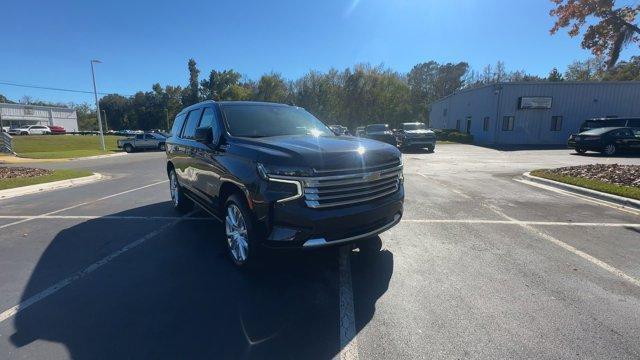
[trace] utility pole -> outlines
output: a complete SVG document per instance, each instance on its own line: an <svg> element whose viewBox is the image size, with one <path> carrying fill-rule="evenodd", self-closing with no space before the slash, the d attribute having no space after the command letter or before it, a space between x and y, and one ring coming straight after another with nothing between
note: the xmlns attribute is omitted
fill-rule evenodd
<svg viewBox="0 0 640 360"><path fill-rule="evenodd" d="M103 131L102 126L101 116L98 98L97 95L97 91L95 77L94 67L94 63L101 63L101 61L97 60L91 60L91 67L93 83L94 90L94 94L96 105L97 110L96 112L98 120L99 131L101 143L102 150L104 151L106 150Z"/></svg>
<svg viewBox="0 0 640 360"><path fill-rule="evenodd" d="M109 132L108 123L106 112L105 110L101 110L103 115L104 115L104 119L105 131L108 132Z"/></svg>

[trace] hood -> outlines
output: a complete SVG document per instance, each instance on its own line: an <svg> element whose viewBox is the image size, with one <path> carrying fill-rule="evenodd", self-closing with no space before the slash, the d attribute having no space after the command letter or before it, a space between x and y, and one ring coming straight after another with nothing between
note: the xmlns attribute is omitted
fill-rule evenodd
<svg viewBox="0 0 640 360"><path fill-rule="evenodd" d="M268 165L283 166L311 167L317 170L336 170L377 165L391 162L399 159L401 154L395 147L378 141L361 138L332 136L324 136L316 137L309 135L300 135L296 136L283 136L259 138L236 138L235 142L238 147L257 152L258 161Z"/></svg>

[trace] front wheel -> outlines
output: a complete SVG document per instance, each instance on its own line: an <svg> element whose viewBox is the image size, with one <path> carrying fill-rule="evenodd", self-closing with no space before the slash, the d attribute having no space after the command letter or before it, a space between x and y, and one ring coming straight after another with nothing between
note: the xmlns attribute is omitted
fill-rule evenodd
<svg viewBox="0 0 640 360"><path fill-rule="evenodd" d="M254 265L257 261L259 248L255 240L257 236L255 232L254 221L250 211L246 205L244 199L237 194L229 196L225 204L225 231L229 255L236 266L244 268Z"/></svg>
<svg viewBox="0 0 640 360"><path fill-rule="evenodd" d="M435 147L433 146L427 146L426 148L428 153L434 152Z"/></svg>
<svg viewBox="0 0 640 360"><path fill-rule="evenodd" d="M132 151L134 150L132 145L128 144L127 143L124 147L124 151L128 153L134 152Z"/></svg>
<svg viewBox="0 0 640 360"><path fill-rule="evenodd" d="M616 146L613 144L609 144L607 145L606 145L602 152L604 155L611 156L615 154L617 150Z"/></svg>
<svg viewBox="0 0 640 360"><path fill-rule="evenodd" d="M581 154L585 154L586 152L586 150L581 148L577 148L575 149L576 153Z"/></svg>

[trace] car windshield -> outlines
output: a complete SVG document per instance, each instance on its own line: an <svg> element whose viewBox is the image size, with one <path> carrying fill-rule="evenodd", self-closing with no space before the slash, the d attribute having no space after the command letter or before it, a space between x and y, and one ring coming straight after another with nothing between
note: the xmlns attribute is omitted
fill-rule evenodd
<svg viewBox="0 0 640 360"><path fill-rule="evenodd" d="M373 132L386 131L389 129L387 124L373 124L367 126L366 129L367 132Z"/></svg>
<svg viewBox="0 0 640 360"><path fill-rule="evenodd" d="M403 124L402 128L405 130L411 131L412 130L422 130L426 129L425 124L421 123L411 123L407 124Z"/></svg>
<svg viewBox="0 0 640 360"><path fill-rule="evenodd" d="M263 104L225 104L220 106L224 115L228 130L232 136L245 137L265 137L289 135L301 135L310 134L316 136L334 136L334 134L326 125L302 108L290 106Z"/></svg>

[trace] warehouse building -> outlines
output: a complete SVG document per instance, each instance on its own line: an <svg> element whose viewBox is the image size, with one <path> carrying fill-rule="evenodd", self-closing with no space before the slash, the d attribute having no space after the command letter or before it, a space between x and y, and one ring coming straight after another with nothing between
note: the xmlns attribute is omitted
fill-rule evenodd
<svg viewBox="0 0 640 360"><path fill-rule="evenodd" d="M431 104L430 117L430 127L437 129L454 129L472 134L476 143L483 144L503 144L524 145L565 144L570 134L578 132L580 126L583 121L590 118L617 117L640 117L640 81L626 82L521 82L492 84L481 87L462 90Z"/></svg>
<svg viewBox="0 0 640 360"><path fill-rule="evenodd" d="M75 110L64 107L38 106L33 105L17 104L0 103L0 120L4 129L13 128L28 125L56 125L64 127L67 132L73 132L78 131L77 115Z"/></svg>

